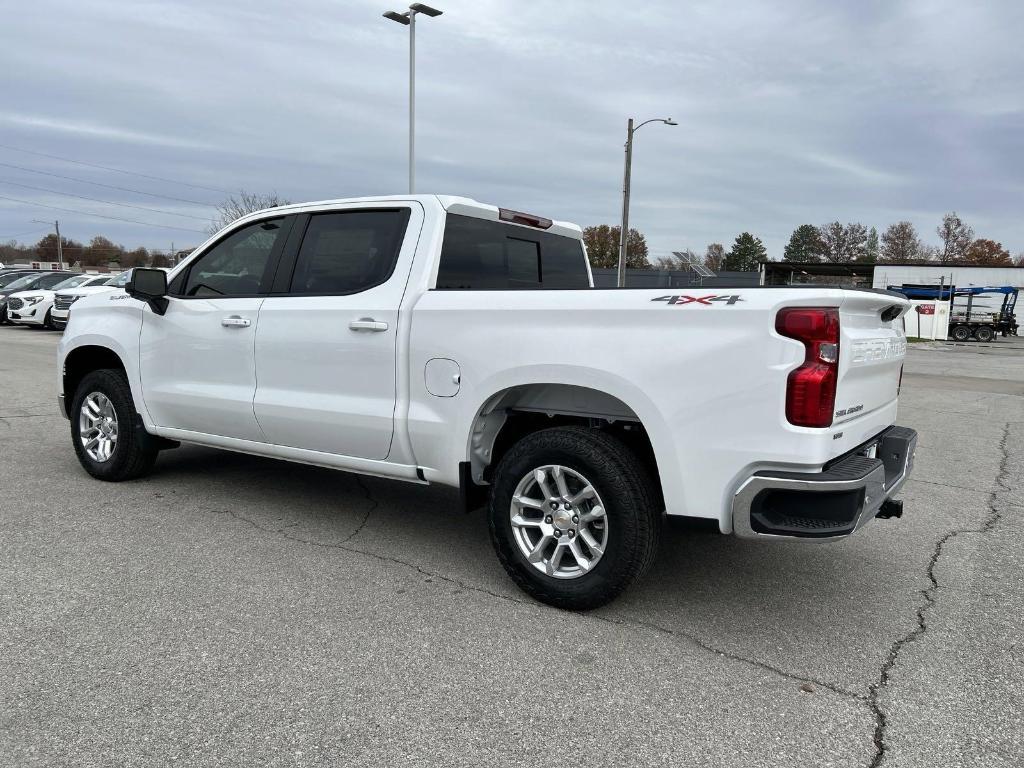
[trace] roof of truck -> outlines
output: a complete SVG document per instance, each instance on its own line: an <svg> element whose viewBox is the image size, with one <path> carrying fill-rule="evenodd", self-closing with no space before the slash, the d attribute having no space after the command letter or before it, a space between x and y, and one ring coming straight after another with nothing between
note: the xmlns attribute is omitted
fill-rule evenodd
<svg viewBox="0 0 1024 768"><path fill-rule="evenodd" d="M257 212L262 213L269 211L285 211L316 206L326 206L345 203L406 202L415 201L428 204L438 202L448 213L498 221L502 211L510 210L465 197L448 195L420 194L374 196L333 199L289 204ZM558 220L551 220L551 225L543 228L543 232L580 239L582 235L582 229L574 223ZM515 221L505 221L514 226L524 226L534 228ZM534 213L524 214L533 217Z"/></svg>

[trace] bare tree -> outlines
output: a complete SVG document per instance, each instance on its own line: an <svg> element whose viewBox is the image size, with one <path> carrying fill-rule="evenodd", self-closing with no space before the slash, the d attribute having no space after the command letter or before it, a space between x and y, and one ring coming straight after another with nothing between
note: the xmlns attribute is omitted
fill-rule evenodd
<svg viewBox="0 0 1024 768"><path fill-rule="evenodd" d="M685 256L676 256L675 253L667 256L658 256L655 260L655 267L659 269L670 270L684 269L688 267L688 262L686 256L696 257L692 250L688 249L683 252Z"/></svg>
<svg viewBox="0 0 1024 768"><path fill-rule="evenodd" d="M275 192L267 194L250 193L240 189L239 194L230 196L217 207L217 213L210 229L211 234L216 232L242 217L260 210L290 204L288 200L282 198Z"/></svg>
<svg viewBox="0 0 1024 768"><path fill-rule="evenodd" d="M956 212L951 212L944 215L940 226L935 229L942 242L942 246L939 250L938 255L939 262L944 264L964 260L969 249L974 239L973 229L960 219Z"/></svg>
<svg viewBox="0 0 1024 768"><path fill-rule="evenodd" d="M914 262L920 260L922 248L921 242L912 223L908 221L902 221L888 227L882 236L881 261L892 263Z"/></svg>
<svg viewBox="0 0 1024 768"><path fill-rule="evenodd" d="M704 266L715 272L721 271L725 260L725 250L723 245L719 243L710 243L707 247L704 259Z"/></svg>
<svg viewBox="0 0 1024 768"><path fill-rule="evenodd" d="M847 236L846 228L838 221L821 226L818 230L824 261L836 263L847 261Z"/></svg>
<svg viewBox="0 0 1024 768"><path fill-rule="evenodd" d="M822 254L826 262L841 263L856 261L861 261L866 258L868 234L867 228L862 224L856 222L843 225L839 221L835 221L818 228L818 237Z"/></svg>
<svg viewBox="0 0 1024 768"><path fill-rule="evenodd" d="M862 262L867 260L868 246L868 231L864 224L857 222L853 222L846 225L846 252L844 261L851 261Z"/></svg>

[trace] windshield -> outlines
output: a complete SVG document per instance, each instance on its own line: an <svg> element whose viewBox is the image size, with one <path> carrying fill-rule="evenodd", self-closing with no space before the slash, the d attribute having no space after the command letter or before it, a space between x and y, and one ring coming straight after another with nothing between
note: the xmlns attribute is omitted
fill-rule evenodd
<svg viewBox="0 0 1024 768"><path fill-rule="evenodd" d="M87 275L76 275L58 283L49 290L57 290L71 288L81 285L90 279Z"/></svg>
<svg viewBox="0 0 1024 768"><path fill-rule="evenodd" d="M3 288L17 280L18 280L25 276L25 273L21 272L12 272L12 273L0 275L0 288Z"/></svg>
<svg viewBox="0 0 1024 768"><path fill-rule="evenodd" d="M106 284L108 285L118 287L123 287L127 284L131 271L130 269L121 273Z"/></svg>
<svg viewBox="0 0 1024 768"><path fill-rule="evenodd" d="M17 279L5 285L4 288L13 291L28 287L40 276L34 273Z"/></svg>

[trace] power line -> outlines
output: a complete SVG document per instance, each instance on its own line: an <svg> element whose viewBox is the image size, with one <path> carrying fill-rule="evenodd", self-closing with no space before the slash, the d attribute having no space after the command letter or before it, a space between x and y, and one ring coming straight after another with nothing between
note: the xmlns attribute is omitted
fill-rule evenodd
<svg viewBox="0 0 1024 768"><path fill-rule="evenodd" d="M218 188L179 181L162 177L150 175L73 159L21 148L0 143L0 148L25 153L76 164L129 175L200 189L227 194L233 194L230 191Z"/></svg>
<svg viewBox="0 0 1024 768"><path fill-rule="evenodd" d="M8 235L4 235L0 236L0 239L11 239L21 237L25 235L37 233L37 232L48 231L49 227L45 229L46 230L39 228L24 232Z"/></svg>
<svg viewBox="0 0 1024 768"><path fill-rule="evenodd" d="M208 234L204 231L168 225L159 224L131 219L100 214L87 212L79 210L45 204L4 196L0 196L0 200L6 200L27 205L68 212L76 214L132 223L161 228L171 229L202 234Z"/></svg>
<svg viewBox="0 0 1024 768"><path fill-rule="evenodd" d="M0 179L0 183L19 187L32 190L78 198L89 201L118 206L132 208L163 215L183 217L204 221L210 221L209 217L201 217L188 214L178 213L156 209L125 203L105 200L52 189L42 188L2 179Z"/></svg>
<svg viewBox="0 0 1024 768"><path fill-rule="evenodd" d="M209 203L128 188L77 178L7 163L0 162L0 166L75 182L93 185L116 190L138 194L180 202L189 203L206 207L214 207L214 205Z"/></svg>

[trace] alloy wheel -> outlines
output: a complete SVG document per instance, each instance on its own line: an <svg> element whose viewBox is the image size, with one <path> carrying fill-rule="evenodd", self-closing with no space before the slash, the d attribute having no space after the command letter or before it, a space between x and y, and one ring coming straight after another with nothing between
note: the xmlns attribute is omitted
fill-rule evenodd
<svg viewBox="0 0 1024 768"><path fill-rule="evenodd" d="M579 472L561 465L544 465L533 470L521 479L514 491L510 507L510 520L515 541L524 557L535 569L548 576L560 579L576 579L593 570L607 549L609 529L605 507L594 485Z"/></svg>

